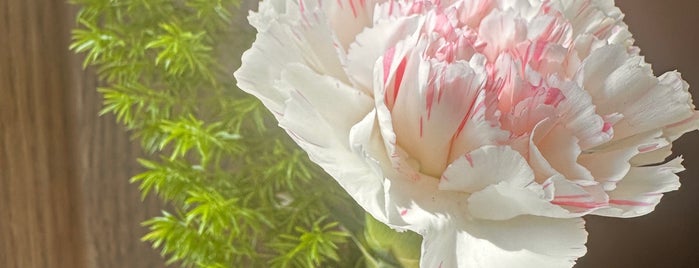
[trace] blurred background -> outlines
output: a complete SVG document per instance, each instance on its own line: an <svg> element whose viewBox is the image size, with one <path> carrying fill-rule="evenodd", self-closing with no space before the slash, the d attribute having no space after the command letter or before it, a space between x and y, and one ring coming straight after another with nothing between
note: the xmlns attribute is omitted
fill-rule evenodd
<svg viewBox="0 0 699 268"><path fill-rule="evenodd" d="M142 201L137 186L128 183L128 178L140 171L136 159L140 154L138 145L130 143L128 136L111 115L97 116L102 100L95 90L97 84L92 70L82 70L80 57L69 51L70 31L75 25L75 8L60 0L0 0L0 267L22 268L45 267L102 267L165 267L164 262L155 250L139 239L147 231L139 223L160 213L160 202L149 197ZM656 211L644 217L629 219L587 217L589 237L588 254L579 260L577 267L699 267L699 210L694 209L699 201L699 135L694 131L676 142L674 152L684 155L687 171L681 173L683 187L678 191L666 194ZM658 75L670 70L678 69L690 84L693 95L698 99L699 77L699 29L698 2L691 0L617 0L638 45Z"/></svg>

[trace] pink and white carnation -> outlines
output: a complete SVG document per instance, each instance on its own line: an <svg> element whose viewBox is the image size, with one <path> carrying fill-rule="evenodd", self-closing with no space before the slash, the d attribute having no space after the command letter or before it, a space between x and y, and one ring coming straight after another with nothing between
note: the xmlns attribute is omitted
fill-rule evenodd
<svg viewBox="0 0 699 268"><path fill-rule="evenodd" d="M590 214L614 217L635 217L651 212L665 193L679 188L677 173L683 170L680 157L666 161L671 152L671 143L684 133L698 128L698 118L685 81L674 71L656 77L635 46L620 11L611 0L382 0L267 0L248 18L259 33L251 49L244 54L242 67L235 73L240 88L259 98L278 120L280 126L372 216L397 230L412 230L423 236L421 267L571 267L585 252L586 233L582 216Z"/></svg>

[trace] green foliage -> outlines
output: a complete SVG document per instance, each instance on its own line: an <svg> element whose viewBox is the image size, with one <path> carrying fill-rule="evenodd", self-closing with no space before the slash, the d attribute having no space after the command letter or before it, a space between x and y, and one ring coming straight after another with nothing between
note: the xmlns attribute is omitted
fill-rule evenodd
<svg viewBox="0 0 699 268"><path fill-rule="evenodd" d="M101 114L113 114L141 144L146 156L138 160L146 171L131 178L133 183L138 183L144 198L151 193L159 197L168 209L160 215L143 223L150 231L143 239L159 249L168 262L187 267L335 267L362 265L364 258L374 259L365 248L363 212L339 186L321 170L276 126L276 122L259 101L235 88L232 73L238 66L240 56L253 40L255 32L240 19L247 11L237 9L241 0L72 0L81 7L76 20L80 26L73 31L72 51L84 54L84 67L93 67L102 83L98 90L105 97Z"/></svg>
<svg viewBox="0 0 699 268"><path fill-rule="evenodd" d="M419 267L419 258L421 249L420 247L422 240L421 236L411 231L396 232L367 214L366 218L364 234L365 243L372 252L372 256L368 256L370 266L375 267Z"/></svg>
<svg viewBox="0 0 699 268"><path fill-rule="evenodd" d="M272 246L280 255L271 261L272 267L318 267L326 258L335 261L340 261L337 244L345 242L348 234L341 231L334 231L339 224L336 222L332 222L322 225L326 219L322 218L314 222L310 230L299 227L295 227L296 235L285 234L280 236L279 241L272 244Z"/></svg>

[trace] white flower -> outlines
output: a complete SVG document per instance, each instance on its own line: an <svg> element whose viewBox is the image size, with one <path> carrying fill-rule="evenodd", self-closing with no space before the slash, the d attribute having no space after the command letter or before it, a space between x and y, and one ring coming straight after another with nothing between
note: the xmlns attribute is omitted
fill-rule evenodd
<svg viewBox="0 0 699 268"><path fill-rule="evenodd" d="M235 73L240 88L258 97L275 115L281 127L371 215L394 228L412 230L423 235L421 267L571 267L585 252L586 231L581 216L591 214L618 217L634 217L652 212L664 192L675 190L680 186L676 173L683 170L680 157L665 163L673 140L697 127L698 118L685 83L676 71L655 77L635 46L619 11L611 0L450 0L416 1L325 0L267 0L248 19L259 32L252 48L244 54L242 68Z"/></svg>

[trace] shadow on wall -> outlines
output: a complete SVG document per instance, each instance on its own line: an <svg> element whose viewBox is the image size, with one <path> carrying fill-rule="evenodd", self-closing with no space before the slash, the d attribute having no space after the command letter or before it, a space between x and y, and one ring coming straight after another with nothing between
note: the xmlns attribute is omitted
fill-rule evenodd
<svg viewBox="0 0 699 268"><path fill-rule="evenodd" d="M695 208L699 201L699 134L693 131L674 143L674 155L684 155L684 165L688 169L680 174L682 185L679 191L666 194L662 201L653 213L643 217L630 219L619 219L596 217L587 217L589 234L588 254L579 260L577 267L699 267L699 248L695 245L699 237L699 214ZM671 70L679 70L690 85L690 90L695 100L699 99L699 50L695 47L699 40L699 17L694 13L699 7L697 0L676 0L666 1L644 0L617 0L616 4L626 14L625 21L629 26L647 62L652 64L654 72L658 75Z"/></svg>

